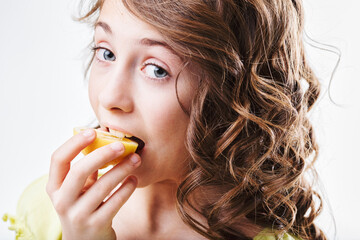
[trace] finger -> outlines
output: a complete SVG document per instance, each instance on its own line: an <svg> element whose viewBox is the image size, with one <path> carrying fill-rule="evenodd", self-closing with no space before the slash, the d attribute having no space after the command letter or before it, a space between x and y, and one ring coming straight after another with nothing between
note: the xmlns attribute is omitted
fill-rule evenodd
<svg viewBox="0 0 360 240"><path fill-rule="evenodd" d="M83 149L92 142L95 140L96 134L93 129L90 129L75 135L71 138L56 150L51 157L51 161L49 173L49 178L47 186L48 193L54 191L60 188L70 168L71 162L80 152Z"/></svg>
<svg viewBox="0 0 360 240"><path fill-rule="evenodd" d="M111 195L109 199L105 202L93 213L92 218L99 222L105 222L113 219L117 213L120 209L130 197L131 195L135 190L137 185L137 181L136 177L132 176L130 176L123 182L119 189L118 189Z"/></svg>
<svg viewBox="0 0 360 240"><path fill-rule="evenodd" d="M98 171L96 171L88 177L86 181L82 190L82 193L86 192L97 180L98 178Z"/></svg>
<svg viewBox="0 0 360 240"><path fill-rule="evenodd" d="M99 179L94 184L88 191L81 196L78 203L80 206L84 206L92 212L96 210L102 203L126 177L138 167L140 166L140 158L138 154L133 154L128 156L125 160L118 164Z"/></svg>
<svg viewBox="0 0 360 240"><path fill-rule="evenodd" d="M60 190L63 194L68 196L67 201L75 201L79 197L88 177L101 167L103 166L108 162L120 156L124 151L124 145L120 142L115 142L110 144L103 147L97 149L87 155L72 166L63 183Z"/></svg>

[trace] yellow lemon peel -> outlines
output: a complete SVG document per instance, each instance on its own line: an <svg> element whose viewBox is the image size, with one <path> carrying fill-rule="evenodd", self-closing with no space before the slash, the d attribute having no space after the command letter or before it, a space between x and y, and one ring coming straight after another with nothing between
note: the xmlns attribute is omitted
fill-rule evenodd
<svg viewBox="0 0 360 240"><path fill-rule="evenodd" d="M101 129L94 129L96 132L96 138L92 143L82 150L82 154L86 155L98 148L102 147L109 144L117 141L121 142L124 146L125 150L123 154L117 158L107 163L103 166L99 169L101 169L105 168L111 165L115 165L117 164L130 154L135 152L138 146L138 143L129 139L125 138L120 138L113 135L108 132L100 130ZM89 129L87 128L81 127L77 127L73 129L74 136L82 131Z"/></svg>

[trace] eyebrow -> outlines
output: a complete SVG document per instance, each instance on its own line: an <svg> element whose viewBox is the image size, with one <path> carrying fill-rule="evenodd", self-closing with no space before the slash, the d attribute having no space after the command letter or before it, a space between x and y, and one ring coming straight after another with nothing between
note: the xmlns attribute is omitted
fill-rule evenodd
<svg viewBox="0 0 360 240"><path fill-rule="evenodd" d="M104 22L99 21L98 22L97 21L95 25L95 29L98 27L100 27L107 33L111 35L113 34L111 29L109 25L108 24Z"/></svg>
<svg viewBox="0 0 360 240"><path fill-rule="evenodd" d="M138 41L139 46L140 45L149 46L161 46L166 48L172 52L174 54L178 56L178 54L165 42L157 40L146 38L142 38L142 39ZM106 23L101 21L97 21L95 25L95 30L97 27L101 27L107 34L112 35L113 35L113 33L110 26Z"/></svg>

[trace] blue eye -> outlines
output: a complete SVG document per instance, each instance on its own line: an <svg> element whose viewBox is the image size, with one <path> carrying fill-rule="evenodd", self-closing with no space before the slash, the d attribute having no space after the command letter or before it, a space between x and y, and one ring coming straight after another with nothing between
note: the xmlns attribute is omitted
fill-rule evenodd
<svg viewBox="0 0 360 240"><path fill-rule="evenodd" d="M96 52L96 57L101 61L115 61L116 59L115 55L109 50L105 48L99 47L95 47L94 49Z"/></svg>
<svg viewBox="0 0 360 240"><path fill-rule="evenodd" d="M154 64L146 64L146 65L143 69L144 72L148 77L153 78L161 79L162 78L166 78L168 75L167 71L160 67Z"/></svg>

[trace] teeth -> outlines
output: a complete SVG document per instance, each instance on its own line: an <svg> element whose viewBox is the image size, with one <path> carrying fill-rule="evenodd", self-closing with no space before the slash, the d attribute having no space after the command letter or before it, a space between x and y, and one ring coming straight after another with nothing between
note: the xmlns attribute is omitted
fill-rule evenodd
<svg viewBox="0 0 360 240"><path fill-rule="evenodd" d="M133 136L129 134L125 134L125 137L130 138Z"/></svg>
<svg viewBox="0 0 360 240"><path fill-rule="evenodd" d="M121 139L125 137L125 134L121 132L111 129L109 129L109 133L112 135L117 137Z"/></svg>

